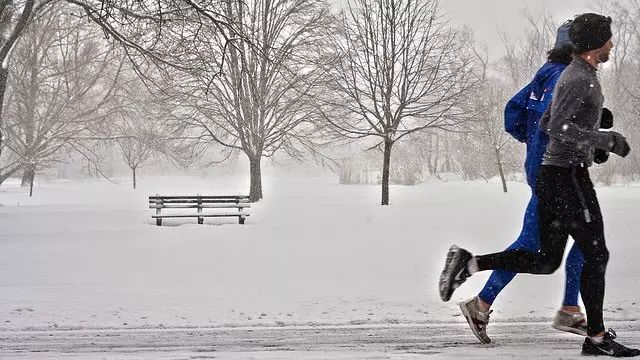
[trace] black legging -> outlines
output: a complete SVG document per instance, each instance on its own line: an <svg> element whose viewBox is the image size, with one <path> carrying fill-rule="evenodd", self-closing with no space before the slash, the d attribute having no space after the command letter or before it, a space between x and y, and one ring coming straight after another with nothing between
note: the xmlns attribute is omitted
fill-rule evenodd
<svg viewBox="0 0 640 360"><path fill-rule="evenodd" d="M580 247L584 255L584 263L581 284L581 294L586 309L588 324L588 333L591 337L605 330L602 317L605 282L605 275L609 254L605 243L603 222L598 200L586 167L574 167L568 168L543 165L539 173L535 192L539 198L538 212L540 228L540 250L536 252L529 252L525 250L511 250L477 257L479 270L491 270L498 269L518 273L549 274L554 272L561 264L567 239L569 234Z"/></svg>

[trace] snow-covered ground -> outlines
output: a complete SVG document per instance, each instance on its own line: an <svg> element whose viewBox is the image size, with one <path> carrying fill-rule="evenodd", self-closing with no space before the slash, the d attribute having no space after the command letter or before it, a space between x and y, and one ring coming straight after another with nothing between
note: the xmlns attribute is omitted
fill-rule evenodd
<svg viewBox="0 0 640 360"><path fill-rule="evenodd" d="M55 330L143 329L323 325L346 325L350 326L461 323L456 302L478 293L489 273L475 275L445 304L439 300L436 284L446 250L453 242L479 253L501 250L518 235L529 190L523 183L510 183L510 193L503 194L497 182L430 182L413 187L392 186L392 207L379 206L379 186L339 186L334 176L289 173L264 176L265 199L253 207L245 226L231 221L205 219L205 225L197 225L194 219L166 221L167 226L157 227L151 219L147 196L154 194L244 194L248 180L240 176L142 178L135 192L128 183L90 182L57 182L38 185L32 198L14 182L4 183L0 193L0 332ZM608 270L605 319L637 322L640 297L640 268L636 259L640 249L640 186L598 188L605 218L607 239L611 254ZM497 300L492 320L497 322L549 320L562 298L563 270L551 276L519 275Z"/></svg>
<svg viewBox="0 0 640 360"><path fill-rule="evenodd" d="M36 331L0 333L0 356L4 359L130 360L153 359L194 360L198 359L315 360L384 360L453 359L461 360L530 359L581 359L579 348L582 339L574 335L549 330L549 323L521 322L493 323L491 335L500 340L487 345L479 343L466 327L459 323L439 324L402 324L319 326L171 329L136 329L49 331ZM620 341L628 343L640 337L639 322L612 322L620 334Z"/></svg>

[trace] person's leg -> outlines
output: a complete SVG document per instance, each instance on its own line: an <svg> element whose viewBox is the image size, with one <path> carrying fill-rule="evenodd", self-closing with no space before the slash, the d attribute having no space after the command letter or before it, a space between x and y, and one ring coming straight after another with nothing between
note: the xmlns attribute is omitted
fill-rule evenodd
<svg viewBox="0 0 640 360"><path fill-rule="evenodd" d="M551 326L559 330L585 336L587 327L586 319L578 304L583 257L578 245L574 244L570 251L566 261L566 275L565 294L562 306L556 313ZM497 296L509 283L517 273L500 270L494 270L483 288L476 298L468 299L460 304L461 310L474 334L482 342L487 343L492 342L487 333L491 307ZM507 250L521 249L533 252L540 248L538 214L538 198L533 192L525 213L522 231L518 238Z"/></svg>
<svg viewBox="0 0 640 360"><path fill-rule="evenodd" d="M590 221L586 221L585 216L578 216L570 225L570 233L580 248L584 258L581 280L581 292L587 315L588 335L593 336L604 334L605 329L603 321L603 305L605 285L605 275L609 254L605 241L603 219L596 194L586 169L578 169L575 176L576 184L579 188L583 197L582 201L588 210L588 216Z"/></svg>
<svg viewBox="0 0 640 360"><path fill-rule="evenodd" d="M609 255L604 238L603 225L601 219L595 220L588 223L584 222L577 222L571 230L571 234L581 248L584 255L584 262L580 288L587 316L587 323L588 327L587 332L589 336L595 336L604 333L605 329L603 321L603 304L605 284L605 273Z"/></svg>
<svg viewBox="0 0 640 360"><path fill-rule="evenodd" d="M609 253L605 243L603 219L595 192L586 169L578 169L576 179L581 192L584 196L583 202L588 210L588 215L572 223L570 229L571 235L579 245L584 257L583 270L581 280L581 295L586 308L588 327L587 331L588 335L583 344L582 349L582 355L607 355L615 357L631 357L640 356L640 349L630 348L615 341L617 334L612 330L606 332L603 320L603 302L604 298L606 266L609 258Z"/></svg>
<svg viewBox="0 0 640 360"><path fill-rule="evenodd" d="M570 179L571 173L569 169L552 166L542 166L539 172L535 192L538 199L537 207L538 231L540 246L539 251L533 252L519 249L515 249L498 253L476 256L478 270L500 269L519 273L552 274L561 264L568 236L567 219L571 215L570 208L574 207L577 199Z"/></svg>
<svg viewBox="0 0 640 360"><path fill-rule="evenodd" d="M565 310L570 311L576 308L579 308L578 300L580 289L584 257L578 244L574 243L569 253L565 262L565 269L566 273L565 282L565 292L563 300L563 306Z"/></svg>
<svg viewBox="0 0 640 360"><path fill-rule="evenodd" d="M534 193L531 198L526 209L523 223L523 227L519 236L516 241L509 246L506 250L511 250L520 249L532 252L539 250L537 210L538 200ZM493 271L485 285L478 295L480 301L480 306L482 310L487 311L493 303L498 295L509 283L513 279L517 273L500 270Z"/></svg>
<svg viewBox="0 0 640 360"><path fill-rule="evenodd" d="M499 269L511 272L541 274L549 274L555 271L561 264L568 235L567 218L577 205L576 193L570 175L570 169L553 166L541 166L536 187L536 194L538 198L538 212L540 235L540 249L534 252L517 249L479 256L474 256L469 252L454 245L449 250L439 282L440 296L443 301L448 301L455 290L473 273L478 271ZM546 212L545 218L541 215ZM548 220L543 223L542 219Z"/></svg>
<svg viewBox="0 0 640 360"><path fill-rule="evenodd" d="M515 277L516 273L500 270L494 270L481 292L478 295L464 301L459 304L461 311L474 335L483 343L490 343L491 339L487 333L487 328L489 323L491 311L491 306L496 297L507 284ZM521 249L531 251L537 251L539 247L537 223L537 198L533 193L525 212L522 231L516 241L507 248L507 250Z"/></svg>
<svg viewBox="0 0 640 360"><path fill-rule="evenodd" d="M562 331L569 332L584 336L587 336L587 321L579 306L577 297L579 293L582 268L582 261L583 257L578 245L574 244L566 260L566 271L565 294L562 307L555 314L552 324L554 328ZM549 229L556 217L552 215L545 219L545 229ZM577 217L581 216L579 206L576 210Z"/></svg>

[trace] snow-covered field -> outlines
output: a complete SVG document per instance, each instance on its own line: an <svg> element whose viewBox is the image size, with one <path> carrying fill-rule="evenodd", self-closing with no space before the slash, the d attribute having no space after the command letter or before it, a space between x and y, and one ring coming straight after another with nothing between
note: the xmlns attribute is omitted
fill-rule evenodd
<svg viewBox="0 0 640 360"><path fill-rule="evenodd" d="M413 187L391 187L392 207L380 207L378 186L341 186L333 176L290 173L264 176L265 200L254 206L245 226L231 221L205 219L205 225L197 225L194 219L166 221L167 226L157 227L151 219L147 196L154 194L244 194L248 181L242 176L142 178L135 192L127 182L59 182L38 184L33 199L13 181L0 186L0 339L11 339L25 331L41 334L52 331L155 331L166 329L244 328L314 326L392 327L460 324L459 331L465 330L455 303L478 293L489 273L475 275L445 304L439 300L436 283L448 246L454 242L479 253L501 250L518 235L529 189L522 183L510 183L511 191L504 195L498 182L430 182ZM636 259L640 249L640 186L599 188L611 258L608 269L605 319L634 328L639 321L640 268ZM510 334L497 324L516 321L547 322L558 306L562 297L563 271L550 276L519 275L494 304L495 342L506 342ZM581 339L573 337L577 352ZM631 338L640 345L638 332Z"/></svg>

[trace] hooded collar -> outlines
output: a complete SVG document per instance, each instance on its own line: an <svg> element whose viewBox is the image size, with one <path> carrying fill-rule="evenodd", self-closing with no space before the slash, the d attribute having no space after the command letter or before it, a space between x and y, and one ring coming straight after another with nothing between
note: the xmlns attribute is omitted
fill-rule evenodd
<svg viewBox="0 0 640 360"><path fill-rule="evenodd" d="M594 67L579 55L573 55L573 63L574 63L582 68L583 68L593 74L597 74L597 68Z"/></svg>

